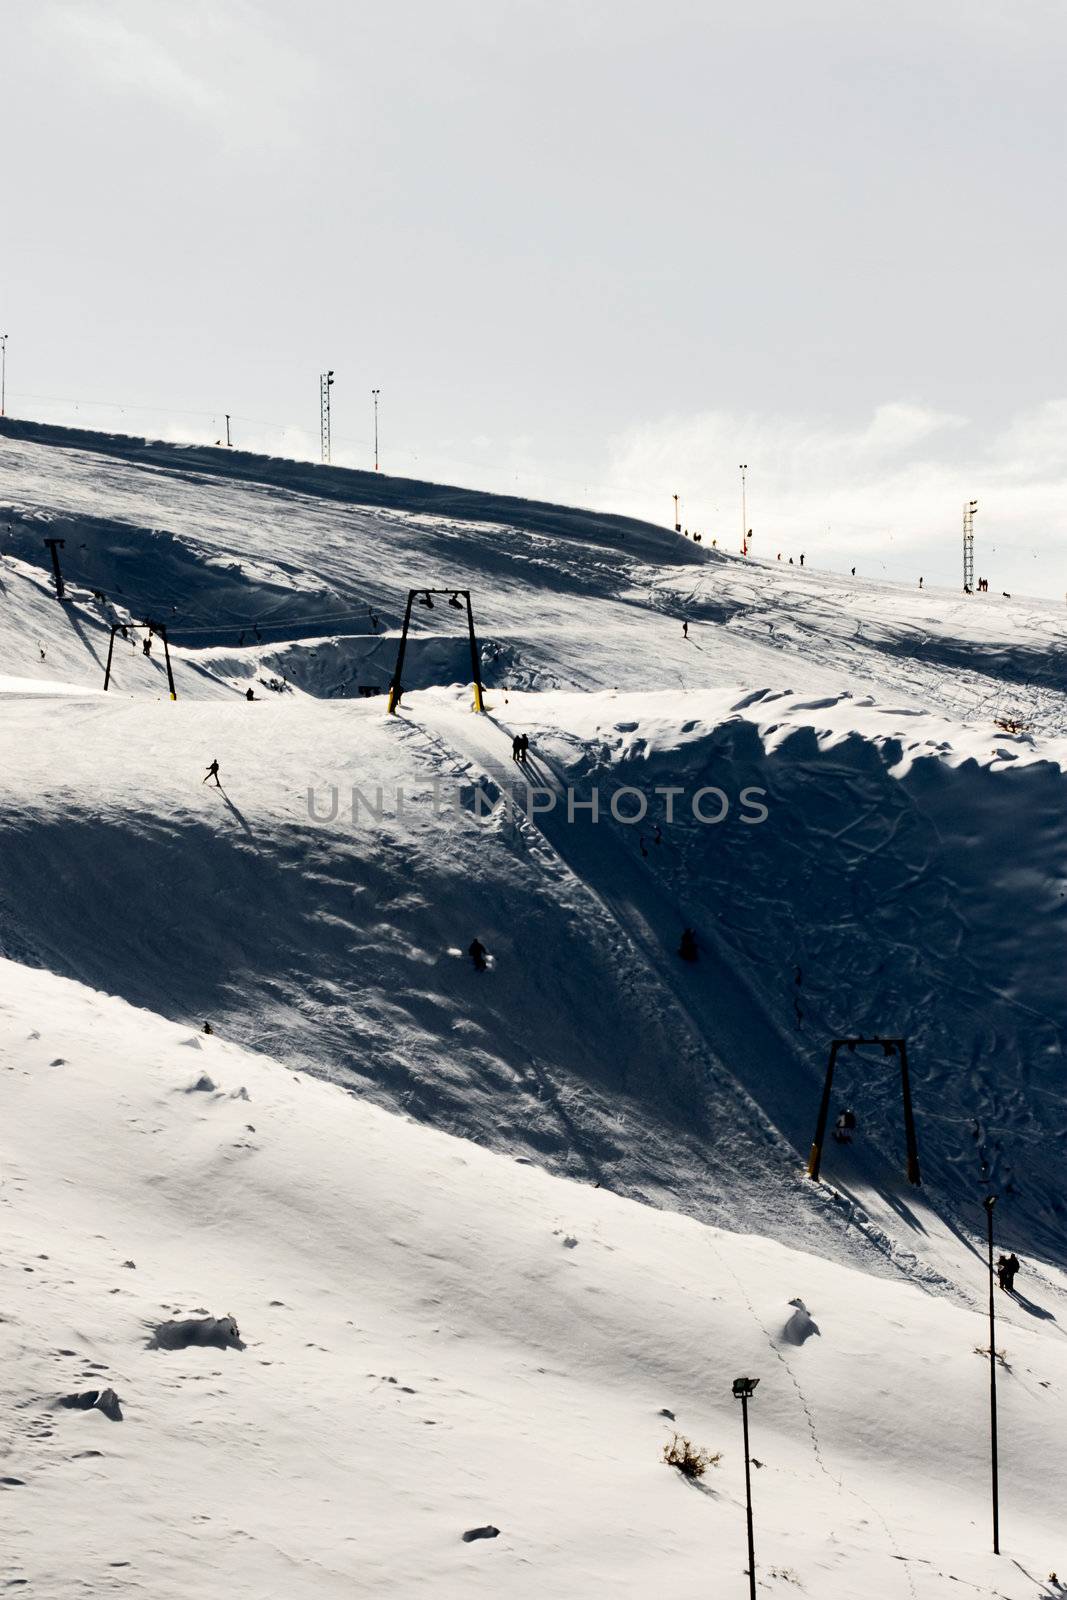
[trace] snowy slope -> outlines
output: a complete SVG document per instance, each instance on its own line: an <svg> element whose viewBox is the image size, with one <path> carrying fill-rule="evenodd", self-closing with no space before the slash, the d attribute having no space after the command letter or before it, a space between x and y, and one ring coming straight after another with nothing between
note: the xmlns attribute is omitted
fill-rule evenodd
<svg viewBox="0 0 1067 1600"><path fill-rule="evenodd" d="M724 556L648 526L377 477L12 425L2 439L0 666L5 678L0 940L7 955L56 969L180 1020L213 1019L234 1036L451 1130L724 1224L851 1255L856 1242L801 1177L829 1037L844 1031L900 1032L910 1037L929 1194L939 1213L970 1229L987 1180L1007 1191L1002 1224L1013 1244L1062 1262L1064 848L1063 615L1042 602L918 593ZM916 1238L895 1239L900 1130L891 1077L843 1080L870 1136L835 1178L886 1231L876 1263L912 1252ZM467 647L448 606L417 607L403 718L384 719L381 701L352 700L356 685L388 682L406 589L413 580L472 587L493 711L484 726L466 714L465 680ZM509 788L510 730L522 727L534 737L535 777L561 798L552 816L475 821L433 814L429 786ZM106 619L169 608L179 702L169 705L160 663L119 642L113 692L100 696ZM685 809L669 824L658 784L766 789L767 822L699 827ZM647 827L565 822L565 786L584 796L633 785L649 798ZM345 819L352 785L413 793L406 817ZM58 607L49 589L44 533L61 535L74 602ZM477 931L497 958L484 986L458 955ZM673 956L682 925L698 928L705 960L690 973ZM333 823L308 816L308 787L323 805L335 785L342 799ZM224 798L198 781L214 755L223 760ZM995 724L1007 714L1027 725L1014 735Z"/></svg>
<svg viewBox="0 0 1067 1600"><path fill-rule="evenodd" d="M745 1558L743 1457L731 1379L744 1371L761 1379L751 1412L757 1567L761 1593L924 1600L963 1594L1020 1599L1063 1592L1044 1576L1063 1565L1064 1279L1045 1278L1028 1307L1000 1296L1003 1557L989 1555L982 1316L904 1280L882 1281L764 1240L725 1233L541 1171L365 1105L334 1087L46 973L0 964L0 1146L2 1467L5 1585L40 1600L132 1594L177 1600L210 1584L239 1600L365 1595L634 1597L670 1592L743 1593ZM159 1324L202 1314L234 1316L245 1349L148 1349ZM658 1460L675 1428L723 1457L695 1487ZM125 1420L61 1407L62 1395L114 1388ZM499 1537L463 1542L463 1533L490 1524ZM957 1244L957 1268L981 1270Z"/></svg>

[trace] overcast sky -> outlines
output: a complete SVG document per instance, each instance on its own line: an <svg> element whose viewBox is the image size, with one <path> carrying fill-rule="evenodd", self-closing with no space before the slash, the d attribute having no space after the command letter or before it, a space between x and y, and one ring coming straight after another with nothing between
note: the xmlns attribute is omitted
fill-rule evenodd
<svg viewBox="0 0 1067 1600"><path fill-rule="evenodd" d="M677 490L684 523L735 547L740 535L738 464L747 461L753 548L879 575L958 582L961 502L979 497L977 568L999 587L1062 595L1067 588L1067 379L1065 375L1065 8L1059 0L571 0L9 0L0 0L5 156L0 212L0 332L8 332L8 413L213 441L232 412L235 443L279 453L318 455L318 372L334 368L334 460L372 465L372 387L381 388L382 469L620 509L669 523Z"/></svg>

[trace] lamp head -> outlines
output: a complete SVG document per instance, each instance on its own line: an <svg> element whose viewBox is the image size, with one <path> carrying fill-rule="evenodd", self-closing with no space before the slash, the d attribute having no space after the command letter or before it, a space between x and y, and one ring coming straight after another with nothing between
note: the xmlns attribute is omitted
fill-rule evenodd
<svg viewBox="0 0 1067 1600"><path fill-rule="evenodd" d="M751 1398L760 1380L756 1378L746 1377L738 1377L733 1382L732 1389L733 1397L740 1399Z"/></svg>

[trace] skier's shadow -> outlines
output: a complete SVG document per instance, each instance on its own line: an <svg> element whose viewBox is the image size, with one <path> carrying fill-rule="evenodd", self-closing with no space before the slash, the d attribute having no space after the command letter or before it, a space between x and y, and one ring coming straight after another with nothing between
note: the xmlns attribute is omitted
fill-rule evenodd
<svg viewBox="0 0 1067 1600"><path fill-rule="evenodd" d="M251 842L255 845L255 837L245 818L232 801L223 787L219 784L219 791L227 808L237 821Z"/></svg>
<svg viewBox="0 0 1067 1600"><path fill-rule="evenodd" d="M1017 1290L1012 1290L1012 1297L1019 1306L1038 1319L1056 1321L1055 1315L1049 1310L1031 1301Z"/></svg>

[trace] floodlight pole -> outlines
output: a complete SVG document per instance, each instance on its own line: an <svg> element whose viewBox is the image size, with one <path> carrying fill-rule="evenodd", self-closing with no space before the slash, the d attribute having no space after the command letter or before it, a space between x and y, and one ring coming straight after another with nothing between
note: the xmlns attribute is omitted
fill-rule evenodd
<svg viewBox="0 0 1067 1600"><path fill-rule="evenodd" d="M674 526L675 532L681 532L681 527L679 507L679 496L676 492L673 496L674 508Z"/></svg>
<svg viewBox="0 0 1067 1600"><path fill-rule="evenodd" d="M372 390L374 410L374 468L375 472L379 471L379 446L378 413L380 389L376 388Z"/></svg>
<svg viewBox="0 0 1067 1600"><path fill-rule="evenodd" d="M759 1380L742 1378L734 1381L733 1395L741 1400L742 1410L745 1474L749 1588L750 1600L757 1600L751 1479L749 1435L747 1405Z"/></svg>
<svg viewBox="0 0 1067 1600"><path fill-rule="evenodd" d="M995 1332L994 1246L993 1225L993 1209L997 1198L990 1194L983 1202L987 1217L988 1263L989 1285L990 1394L991 1461L993 1552L999 1555L999 1480Z"/></svg>
<svg viewBox="0 0 1067 1600"><path fill-rule="evenodd" d="M230 414L225 414L226 430L226 442L227 448L232 448L231 439L230 418Z"/></svg>
<svg viewBox="0 0 1067 1600"><path fill-rule="evenodd" d="M0 417L6 416L6 345L8 337L8 333L2 333L0 337Z"/></svg>

